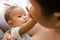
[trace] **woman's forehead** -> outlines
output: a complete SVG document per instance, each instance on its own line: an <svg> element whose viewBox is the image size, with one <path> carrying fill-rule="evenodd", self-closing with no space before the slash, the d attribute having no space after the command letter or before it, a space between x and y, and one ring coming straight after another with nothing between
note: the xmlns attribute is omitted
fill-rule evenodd
<svg viewBox="0 0 60 40"><path fill-rule="evenodd" d="M37 1L39 0L30 0L30 2L32 5L32 6L38 3Z"/></svg>
<svg viewBox="0 0 60 40"><path fill-rule="evenodd" d="M33 2L37 0L35 0L30 0L30 2Z"/></svg>

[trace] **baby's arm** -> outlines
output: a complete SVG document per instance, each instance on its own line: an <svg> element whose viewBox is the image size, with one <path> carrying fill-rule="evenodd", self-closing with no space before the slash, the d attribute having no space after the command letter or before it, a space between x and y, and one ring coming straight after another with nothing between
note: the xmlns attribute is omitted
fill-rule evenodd
<svg viewBox="0 0 60 40"><path fill-rule="evenodd" d="M32 26L33 28L36 23L37 22L32 19L31 20L29 20L26 24L22 25L19 31L20 36L21 36L26 33L31 29L32 29Z"/></svg>

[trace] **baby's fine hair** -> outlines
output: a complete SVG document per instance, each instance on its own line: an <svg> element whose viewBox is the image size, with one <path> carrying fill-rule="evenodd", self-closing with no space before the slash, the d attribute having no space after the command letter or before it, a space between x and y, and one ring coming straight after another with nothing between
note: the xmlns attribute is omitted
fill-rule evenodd
<svg viewBox="0 0 60 40"><path fill-rule="evenodd" d="M19 8L22 9L22 10L25 14L25 10L24 12L23 8L16 6L13 6L9 7L6 11L4 16L7 23L9 19L10 21L11 18L11 14L13 13L11 13L15 8Z"/></svg>

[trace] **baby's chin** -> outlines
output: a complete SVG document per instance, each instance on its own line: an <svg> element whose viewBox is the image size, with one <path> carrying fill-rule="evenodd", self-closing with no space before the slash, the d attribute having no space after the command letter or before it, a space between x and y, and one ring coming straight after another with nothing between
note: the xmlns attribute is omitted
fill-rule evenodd
<svg viewBox="0 0 60 40"><path fill-rule="evenodd" d="M26 23L28 22L30 18L28 18L23 22Z"/></svg>

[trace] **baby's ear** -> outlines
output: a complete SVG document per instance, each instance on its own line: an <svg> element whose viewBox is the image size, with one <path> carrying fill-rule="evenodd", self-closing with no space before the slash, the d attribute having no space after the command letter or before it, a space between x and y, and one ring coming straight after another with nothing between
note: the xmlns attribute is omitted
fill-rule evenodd
<svg viewBox="0 0 60 40"><path fill-rule="evenodd" d="M14 23L10 20L9 19L8 23L11 27L13 24Z"/></svg>

